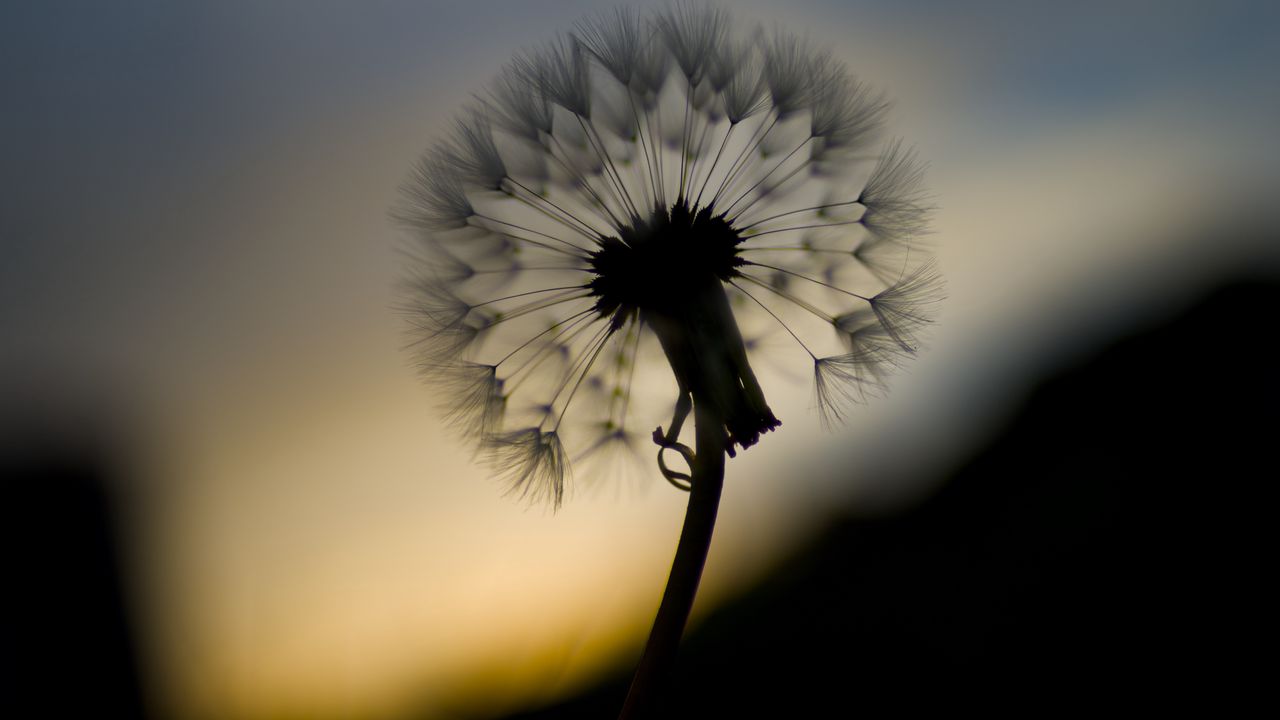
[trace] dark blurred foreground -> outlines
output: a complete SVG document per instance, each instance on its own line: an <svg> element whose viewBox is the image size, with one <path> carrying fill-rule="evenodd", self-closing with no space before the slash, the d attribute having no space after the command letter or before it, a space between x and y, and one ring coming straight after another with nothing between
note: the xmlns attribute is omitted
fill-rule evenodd
<svg viewBox="0 0 1280 720"><path fill-rule="evenodd" d="M124 489L120 475L120 444L107 438L98 423L70 421L61 412L50 412L50 398L35 396L29 388L19 394L3 393L5 415L0 418L0 539L4 543L0 571L0 718L136 718L144 716L134 628L130 615L120 547Z"/></svg>
<svg viewBox="0 0 1280 720"><path fill-rule="evenodd" d="M1271 340L1280 324L1280 278L1273 276L1226 283L1166 326L1139 332L1035 388L1003 433L963 464L933 498L904 515L882 519L844 518L769 578L766 584L718 611L686 639L677 687L663 718L893 716L909 710L1002 712L1035 715L1055 710L1179 710L1220 715L1251 707L1271 694L1273 680L1267 659L1274 651L1275 594L1267 589L1275 570L1271 494L1280 426L1280 359ZM628 668L620 668L613 680L561 704L522 714L521 718L606 718L614 716L626 692Z"/></svg>

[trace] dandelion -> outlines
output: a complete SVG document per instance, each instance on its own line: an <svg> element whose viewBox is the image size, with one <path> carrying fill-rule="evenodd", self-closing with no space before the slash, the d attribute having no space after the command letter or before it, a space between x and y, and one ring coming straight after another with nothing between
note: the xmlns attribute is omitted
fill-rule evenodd
<svg viewBox="0 0 1280 720"><path fill-rule="evenodd" d="M424 153L404 187L395 215L415 236L402 299L421 371L447 395L446 415L515 495L559 507L569 488L571 466L592 469L635 462L643 442L657 445L657 475L691 495L672 574L624 714L640 713L665 677L690 608L714 524L726 461L781 426L750 363L761 333L781 331L793 350L784 361L811 364L816 409L827 427L843 421L856 404L883 393L889 377L917 352L943 290L927 246L929 204L918 157L882 131L888 102L835 58L780 30L742 30L722 10L678 3L652 15L624 8L582 20L571 32L516 56L458 117L448 135ZM658 380L670 386L675 399L665 410L637 389ZM694 446L681 441L692 413Z"/></svg>

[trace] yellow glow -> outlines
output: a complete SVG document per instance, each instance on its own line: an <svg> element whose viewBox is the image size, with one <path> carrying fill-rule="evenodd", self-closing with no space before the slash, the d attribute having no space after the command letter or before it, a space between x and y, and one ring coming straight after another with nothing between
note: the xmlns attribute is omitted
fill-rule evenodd
<svg viewBox="0 0 1280 720"><path fill-rule="evenodd" d="M555 517L499 497L498 487L435 425L427 393L406 376L351 389L318 404L312 387L296 398L269 396L242 406L231 400L225 416L210 414L172 462L181 463L187 480L166 497L160 573L154 580L163 627L158 637L174 700L187 715L254 718L299 713L309 717L366 716L468 694L463 690L485 688L475 696L496 707L547 695L593 676L601 664L636 646L654 607L679 527L681 497L656 493L630 503L582 498Z"/></svg>

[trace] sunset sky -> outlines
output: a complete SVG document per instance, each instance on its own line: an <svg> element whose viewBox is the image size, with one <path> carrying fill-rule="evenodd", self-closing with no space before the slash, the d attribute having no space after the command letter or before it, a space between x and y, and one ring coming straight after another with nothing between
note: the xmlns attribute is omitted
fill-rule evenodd
<svg viewBox="0 0 1280 720"><path fill-rule="evenodd" d="M163 717L250 720L269 717L372 718L465 707L481 715L553 697L636 655L661 592L687 499L659 481L627 487L579 487L558 514L513 502L442 426L432 389L415 376L392 302L399 234L386 214L412 163L458 108L518 50L554 36L596 6L588 2L23 2L0 9L0 171L1 392L33 394L127 437L131 504L124 529L129 601L139 634L146 694ZM894 513L931 490L898 480L953 461L1009 410L1034 370L1061 362L1110 327L1181 303L1218 267L1276 257L1275 248L1193 244L1197 231L1262 210L1280 181L1274 129L1280 126L1280 10L1268 2L798 2L726 4L740 20L779 24L830 50L895 100L889 124L929 162L928 186L938 202L934 236L949 295L928 350L885 398L858 409L844 430L821 432L801 370L762 373L783 429L729 464L721 516L699 603L704 608L760 577L837 508Z"/></svg>

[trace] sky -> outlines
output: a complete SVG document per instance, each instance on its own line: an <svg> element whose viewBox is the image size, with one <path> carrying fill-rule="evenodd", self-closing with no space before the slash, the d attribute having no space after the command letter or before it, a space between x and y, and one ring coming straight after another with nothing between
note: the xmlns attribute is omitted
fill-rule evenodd
<svg viewBox="0 0 1280 720"><path fill-rule="evenodd" d="M558 514L511 501L443 427L432 390L415 376L392 305L399 233L386 214L414 159L514 52L551 37L593 9L587 2L8 3L0 13L0 240L5 260L0 266L0 390L118 432L128 451L126 578L149 701L164 716L185 718L394 717L403 711L466 707L496 713L566 692L637 652L661 591L682 518L684 497L661 484L579 488ZM928 350L887 398L862 408L843 430L821 432L804 386L774 392L784 428L730 468L699 609L758 579L837 509L897 513L931 490L902 480L951 463L1006 414L1036 371L1064 362L1111 329L1186 301L1221 268L1276 259L1276 248L1202 239L1227 223L1265 216L1280 173L1273 130L1280 125L1280 13L1272 3L1118 2L808 2L726 4L739 19L776 23L830 50L895 100L889 123L929 161L936 248L950 294Z"/></svg>

